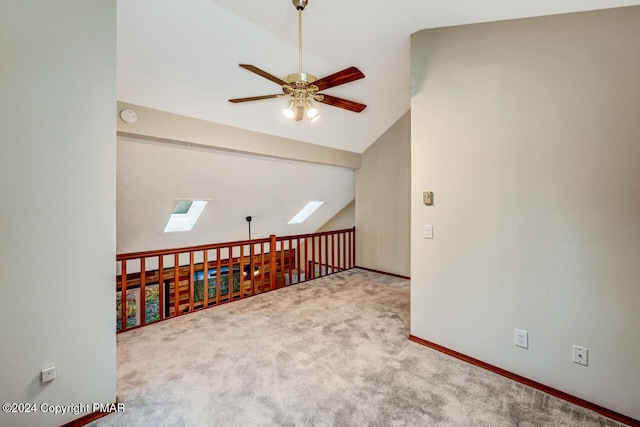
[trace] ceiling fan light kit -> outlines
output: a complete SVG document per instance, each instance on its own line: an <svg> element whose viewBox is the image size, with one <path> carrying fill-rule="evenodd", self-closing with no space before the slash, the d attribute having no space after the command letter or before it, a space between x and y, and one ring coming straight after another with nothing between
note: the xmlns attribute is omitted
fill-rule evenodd
<svg viewBox="0 0 640 427"><path fill-rule="evenodd" d="M299 30L299 72L287 75L284 79L280 79L252 65L246 64L240 64L240 66L281 86L283 93L279 94L232 99L228 100L233 103L237 103L285 97L292 97L287 106L283 111L283 115L292 122L297 122L302 120L306 117L313 122L319 118L318 110L314 107L311 101L315 101L336 107L359 113L365 109L366 105L357 102L319 93L319 91L361 79L365 77L363 73L354 66L320 79L302 71L302 12L308 4L308 0L291 0L298 12Z"/></svg>

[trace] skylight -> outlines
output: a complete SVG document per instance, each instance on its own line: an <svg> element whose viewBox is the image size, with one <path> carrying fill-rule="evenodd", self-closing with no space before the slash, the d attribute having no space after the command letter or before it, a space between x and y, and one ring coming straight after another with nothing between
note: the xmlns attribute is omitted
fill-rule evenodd
<svg viewBox="0 0 640 427"><path fill-rule="evenodd" d="M287 223L290 224L298 224L302 223L314 212L325 202L323 201L311 201Z"/></svg>
<svg viewBox="0 0 640 427"><path fill-rule="evenodd" d="M173 211L172 214L187 214L193 203L193 201L191 200L181 200L177 201Z"/></svg>
<svg viewBox="0 0 640 427"><path fill-rule="evenodd" d="M203 200L178 200L175 204L170 217L164 230L164 233L187 231L190 231L195 225L201 214L209 201Z"/></svg>

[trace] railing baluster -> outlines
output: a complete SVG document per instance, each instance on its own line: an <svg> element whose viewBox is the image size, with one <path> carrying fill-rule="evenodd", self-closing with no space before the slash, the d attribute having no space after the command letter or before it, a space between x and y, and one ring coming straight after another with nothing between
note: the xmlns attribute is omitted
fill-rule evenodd
<svg viewBox="0 0 640 427"><path fill-rule="evenodd" d="M194 292L195 288L194 279L194 251L190 251L189 256L189 275L188 279L189 301L189 308L188 312L194 312Z"/></svg>
<svg viewBox="0 0 640 427"><path fill-rule="evenodd" d="M315 277L316 251L316 237L318 236L312 236L311 239L311 247L312 251L311 262L311 272L310 279L314 279L316 276Z"/></svg>
<svg viewBox="0 0 640 427"><path fill-rule="evenodd" d="M350 268L351 262L351 243L349 231L344 234L344 268L345 270L349 268Z"/></svg>
<svg viewBox="0 0 640 427"><path fill-rule="evenodd" d="M301 267L300 263L301 259L301 253L300 255L301 249L301 240L298 236L298 238L296 241L296 259L297 283L301 283Z"/></svg>
<svg viewBox="0 0 640 427"><path fill-rule="evenodd" d="M220 304L221 291L220 286L221 288L221 249L222 248L218 247L216 253L216 305Z"/></svg>
<svg viewBox="0 0 640 427"><path fill-rule="evenodd" d="M341 271L336 268L336 238L337 234L335 233L331 233L331 271L335 272L339 271Z"/></svg>
<svg viewBox="0 0 640 427"><path fill-rule="evenodd" d="M249 277L250 287L249 292L249 296L250 296L254 295L255 277L254 253L254 246L251 242L249 247L250 251L250 257L249 266L247 274Z"/></svg>
<svg viewBox="0 0 640 427"><path fill-rule="evenodd" d="M353 268L354 264L353 259L353 251L352 234L353 234L350 230L349 233L349 268Z"/></svg>
<svg viewBox="0 0 640 427"><path fill-rule="evenodd" d="M292 247L292 239L289 239L288 242L288 271L289 285L293 284L292 283L293 262Z"/></svg>
<svg viewBox="0 0 640 427"><path fill-rule="evenodd" d="M346 263L347 255L347 247L346 242L347 244L347 238L346 240L347 235L345 233L341 233L342 239L343 258L342 263L343 269L347 269L347 261Z"/></svg>
<svg viewBox="0 0 640 427"><path fill-rule="evenodd" d="M332 273L336 272L335 271L335 248L334 235L333 232L330 236L331 244L331 259Z"/></svg>
<svg viewBox="0 0 640 427"><path fill-rule="evenodd" d="M209 270L208 265L208 251L206 248L203 252L203 285L202 283L203 289L203 308L208 308L208 303L209 286L208 273Z"/></svg>
<svg viewBox="0 0 640 427"><path fill-rule="evenodd" d="M144 326L146 323L146 258L142 257L140 260L140 303L137 309L140 314L140 326Z"/></svg>
<svg viewBox="0 0 640 427"><path fill-rule="evenodd" d="M164 268L163 263L164 259L164 255L160 255L158 258L158 276L159 308L158 306L159 314L159 320L165 319L164 285Z"/></svg>
<svg viewBox="0 0 640 427"><path fill-rule="evenodd" d="M304 241L304 266L303 264L305 276L305 281L309 280L309 276L308 255L308 244L309 238L305 236Z"/></svg>
<svg viewBox="0 0 640 427"><path fill-rule="evenodd" d="M233 250L233 246L228 246L228 255L229 253L228 260L228 302L233 301L234 294L233 289L233 271L234 265Z"/></svg>
<svg viewBox="0 0 640 427"><path fill-rule="evenodd" d="M179 281L180 283L179 276L179 253L175 253L174 256L174 317L179 316Z"/></svg>
<svg viewBox="0 0 640 427"><path fill-rule="evenodd" d="M126 270L127 264L127 260L123 260L121 264L121 331L125 331L127 329L126 318L126 313L127 291L127 275Z"/></svg>
<svg viewBox="0 0 640 427"><path fill-rule="evenodd" d="M238 280L240 283L240 298L244 297L244 283L246 279L245 275L244 274L244 245L240 245L240 271Z"/></svg>
<svg viewBox="0 0 640 427"><path fill-rule="evenodd" d="M348 260L350 255L350 251L348 233L344 233L343 236L343 263L344 269L348 269L349 268L349 264Z"/></svg>
<svg viewBox="0 0 640 427"><path fill-rule="evenodd" d="M337 253L338 265L338 271L342 271L343 269L343 265L341 262L341 253L344 253L344 251L341 251L341 246L342 248L341 241L342 233L338 233L340 234L337 234L337 249L338 255Z"/></svg>
<svg viewBox="0 0 640 427"><path fill-rule="evenodd" d="M264 242L261 242L261 253L260 280L260 285L259 289L261 293L264 292L265 278L264 280L265 274L264 275L265 269L265 265L264 246Z"/></svg>
<svg viewBox="0 0 640 427"><path fill-rule="evenodd" d="M275 289L276 279L276 235L270 235L270 247L269 245L270 261L269 265L270 283L269 290Z"/></svg>
<svg viewBox="0 0 640 427"><path fill-rule="evenodd" d="M323 237L322 235L318 235L318 255L317 253L318 261L317 259L318 265L318 276L316 277L321 277L323 276L322 272L323 250Z"/></svg>
<svg viewBox="0 0 640 427"><path fill-rule="evenodd" d="M329 264L328 245L328 235L325 234L324 236L325 244L325 256L324 260L325 268L325 274L328 274L329 272Z"/></svg>
<svg viewBox="0 0 640 427"><path fill-rule="evenodd" d="M279 287L284 287L285 285L285 266L284 257L285 249L284 240L280 240L280 276Z"/></svg>
<svg viewBox="0 0 640 427"><path fill-rule="evenodd" d="M350 232L345 235L346 243L345 243L347 247L348 255L346 259L347 259L347 267L350 268L351 268L351 261L350 263L352 250L351 247L351 236Z"/></svg>
<svg viewBox="0 0 640 427"><path fill-rule="evenodd" d="M322 241L323 243L322 235L318 235L317 237L318 243L317 263L318 267L318 273L316 277L321 277L323 276L322 271L322 264L323 250Z"/></svg>
<svg viewBox="0 0 640 427"><path fill-rule="evenodd" d="M353 236L352 241L353 239L353 248L351 252L352 262L351 261L351 266L352 268L355 267L356 261L356 243L355 226L349 234Z"/></svg>
<svg viewBox="0 0 640 427"><path fill-rule="evenodd" d="M348 260L350 256L350 249L348 246L348 238L349 234L348 233L344 233L343 235L344 255L343 254L344 260L344 265L345 269L346 269L350 268Z"/></svg>

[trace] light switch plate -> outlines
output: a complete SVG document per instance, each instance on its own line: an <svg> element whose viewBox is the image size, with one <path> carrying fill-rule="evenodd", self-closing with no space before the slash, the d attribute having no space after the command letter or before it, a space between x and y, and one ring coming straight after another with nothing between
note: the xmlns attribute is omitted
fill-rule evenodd
<svg viewBox="0 0 640 427"><path fill-rule="evenodd" d="M423 203L428 206L432 206L433 204L433 192L423 192Z"/></svg>
<svg viewBox="0 0 640 427"><path fill-rule="evenodd" d="M433 239L433 226L431 225L424 225L424 238L427 239Z"/></svg>

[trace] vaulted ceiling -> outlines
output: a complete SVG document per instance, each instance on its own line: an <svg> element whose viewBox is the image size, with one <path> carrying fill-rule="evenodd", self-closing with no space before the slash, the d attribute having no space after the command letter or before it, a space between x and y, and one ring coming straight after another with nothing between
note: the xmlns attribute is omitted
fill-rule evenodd
<svg viewBox="0 0 640 427"><path fill-rule="evenodd" d="M298 14L290 0L119 0L118 5L118 100L242 128L361 153L410 108L410 34L421 29L638 4L638 0L415 0L311 0L303 13L303 70L320 78L351 66L356 66L366 75L364 79L327 90L329 94L368 104L367 108L359 114L320 104L320 121L290 124L281 112L287 102L282 98L232 105L227 99L281 93L276 84L239 67L239 63L252 64L280 78L298 71Z"/></svg>

